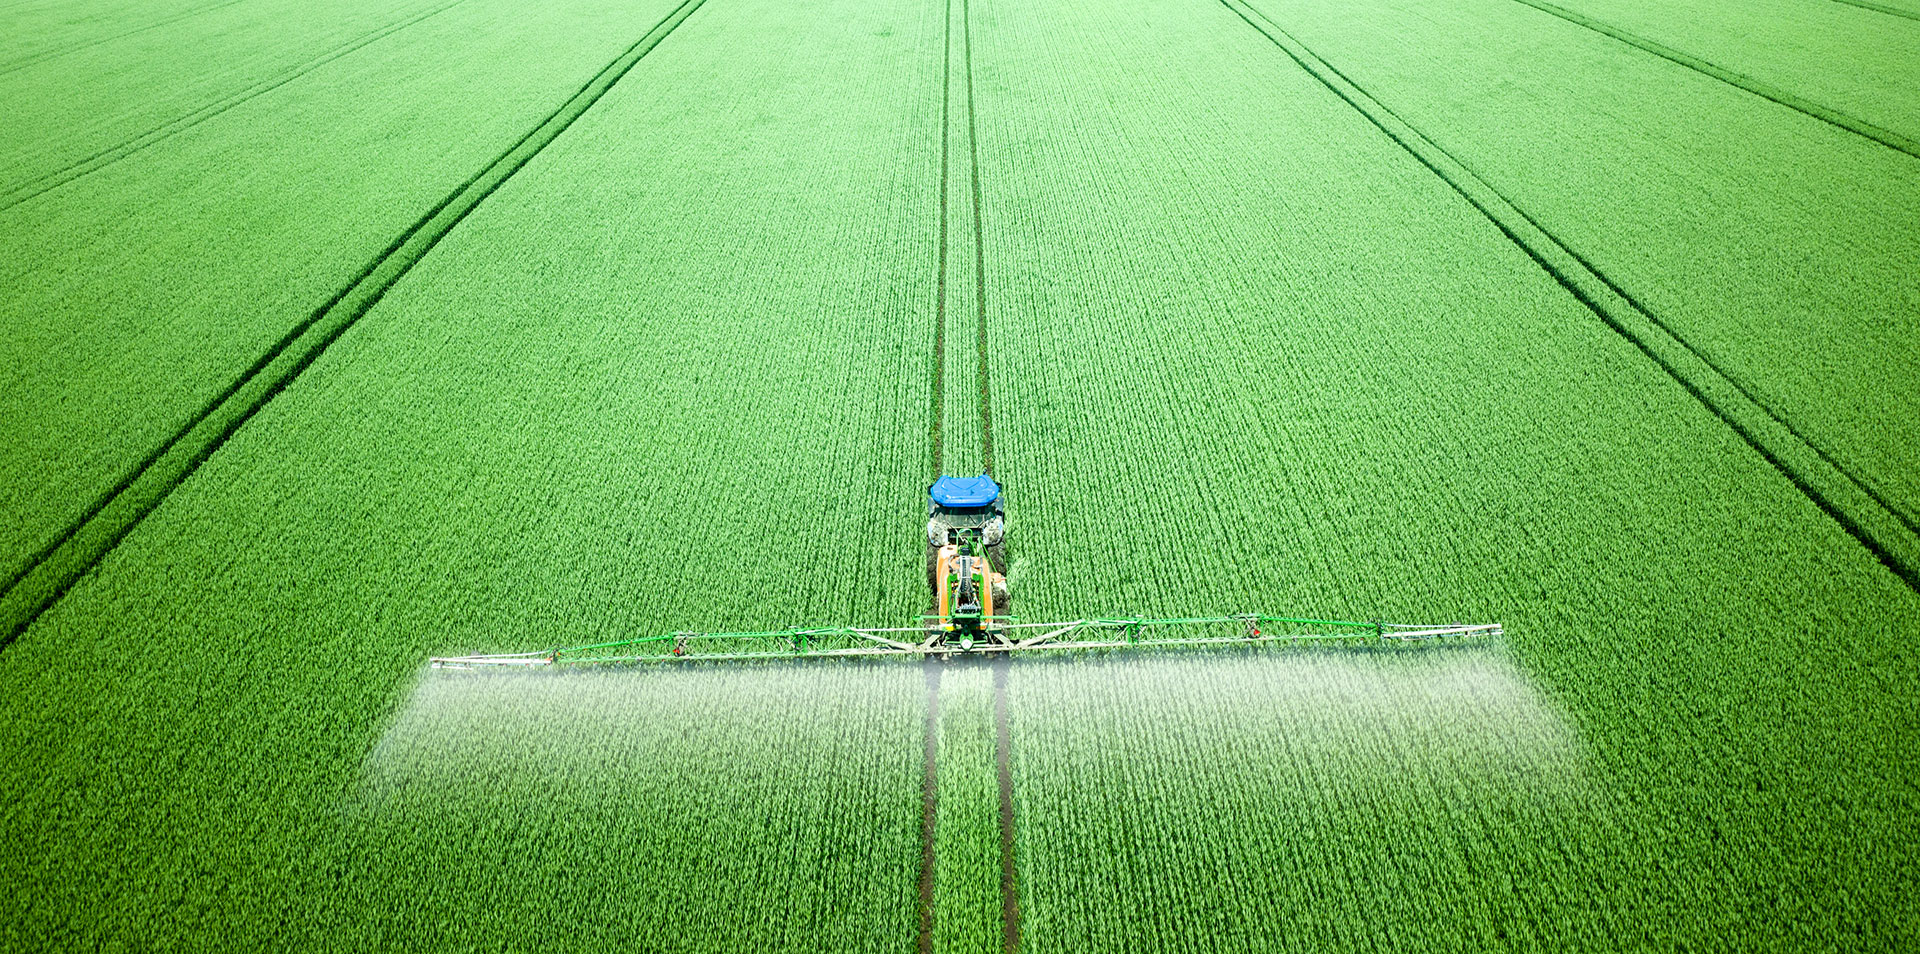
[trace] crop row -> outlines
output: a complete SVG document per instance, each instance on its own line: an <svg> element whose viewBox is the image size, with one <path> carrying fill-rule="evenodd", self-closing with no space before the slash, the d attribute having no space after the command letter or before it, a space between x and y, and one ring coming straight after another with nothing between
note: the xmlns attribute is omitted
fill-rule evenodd
<svg viewBox="0 0 1920 954"><path fill-rule="evenodd" d="M0 883L36 886L36 903L12 903L0 947L118 942L256 948L329 937L408 948L495 942L540 949L602 949L613 935L660 950L899 949L914 937L925 694L917 668L807 667L680 687L669 680L462 690L418 678L429 654L549 646L634 631L909 620L925 600L911 510L925 485L941 28L923 5L842 2L826 9L745 0L701 8L547 149L466 218L312 365L234 435L0 659L6 741L0 838L34 848L0 860Z"/></svg>
<svg viewBox="0 0 1920 954"><path fill-rule="evenodd" d="M291 330L226 391L143 462L94 510L61 539L0 599L0 639L9 640L63 593L70 584L93 566L185 478L367 312L398 281L475 208L563 132L703 2L686 0L539 124L419 220L329 302Z"/></svg>
<svg viewBox="0 0 1920 954"><path fill-rule="evenodd" d="M1911 139L1920 137L1920 105L1909 92L1920 79L1920 67L1911 54L1920 39L1920 25L1885 19L1891 7L1868 0L1850 9L1831 3L1807 3L1800 0L1683 0L1669 4L1646 0L1563 0L1555 4L1562 10L1703 60L1734 76L1773 88ZM1920 8L1910 8L1909 17L1920 16Z"/></svg>
<svg viewBox="0 0 1920 954"><path fill-rule="evenodd" d="M339 879L312 898L318 923L343 933L342 949L447 949L490 937L526 949L755 950L899 950L912 933L919 836L918 743L925 711L920 673L912 666L857 663L643 672L436 674L420 682L371 752L350 791L329 811L332 842L320 844Z"/></svg>
<svg viewBox="0 0 1920 954"><path fill-rule="evenodd" d="M287 68L231 92L226 91L258 74L250 69L237 78L221 77L224 81L207 90L169 90L184 101L178 104L143 101L141 105L153 113L153 125L142 128L117 115L110 132L99 137L100 147L89 153L81 153L70 140L75 115L88 116L84 108L62 117L68 121L60 136L38 130L13 129L20 142L44 149L50 141L64 147L67 156L53 161L65 163L0 187L0 210L25 202L180 133L256 97L267 94L327 64L436 15L466 0L446 0L433 7L372 27ZM63 82L62 96L40 97L22 96L31 103L59 103L73 110L75 98ZM117 69L96 74L123 80L126 75ZM145 72L139 75L143 82L153 81ZM72 77L63 72L62 81Z"/></svg>
<svg viewBox="0 0 1920 954"><path fill-rule="evenodd" d="M1279 938L1313 949L1554 944L1596 950L1645 941L1814 946L1897 937L1902 906L1891 861L1911 852L1896 754L1875 740L1912 731L1912 679L1885 679L1920 626L1920 600L1641 351L1608 328L1446 184L1222 5L1168 4L1115 15L1107 4L1065 1L1005 10L976 24L983 138L984 219L996 390L996 464L1019 494L1017 580L1028 617L1256 611L1507 624L1507 653L1450 682L1444 656L1399 673L1353 676L1359 691L1328 699L1323 671L1277 662L1224 689L1205 668L1154 691L1100 670L1049 687L1043 666L1013 672L1022 937L1034 951L1169 946L1220 936L1225 950ZM1486 737L1515 694L1572 735L1586 793L1566 804L1538 800L1541 786L1569 772L1562 749L1532 777L1489 767L1484 751L1527 753L1526 744ZM1354 741L1377 707L1410 708L1424 723ZM1555 61L1571 87L1603 89L1574 59ZM1300 750L1310 732L1330 741L1326 758ZM1299 712L1299 697L1326 703L1324 719ZM1440 54L1403 50L1401 71ZM1496 134L1474 140L1476 172ZM1630 899L1648 920L1615 920ZM1457 753L1430 733L1480 747ZM1509 71L1534 61L1508 51Z"/></svg>
<svg viewBox="0 0 1920 954"><path fill-rule="evenodd" d="M0 581L7 580L235 383L284 336L368 270L410 226L541 121L673 8L670 2L636 8L579 0L529 13L520 5L474 0L378 44L379 56L348 56L141 152L139 162L114 164L70 185L0 213L0 364L9 370L0 387L0 441L10 452L0 463ZM607 29L581 33L578 17L605 13Z"/></svg>
<svg viewBox="0 0 1920 954"><path fill-rule="evenodd" d="M6 42L0 44L0 72L10 72L52 58L134 36L240 4L246 0L166 0L151 4L125 3L121 0L111 0L77 9L53 2L36 9L25 3L27 9L9 10L9 25L19 27L19 33L8 33Z"/></svg>
<svg viewBox="0 0 1920 954"><path fill-rule="evenodd" d="M1836 0L1839 2L1862 9L1901 18L1920 21L1920 9L1910 6L1904 7L1891 3L1877 3L1870 0Z"/></svg>
<svg viewBox="0 0 1920 954"><path fill-rule="evenodd" d="M1088 660L1051 659L1016 666L1012 685L1026 951L1116 950L1229 951L1632 946L1642 928L1623 914L1649 883L1604 788L1584 765L1577 737L1546 698L1498 650L1469 649L1281 649Z"/></svg>
<svg viewBox="0 0 1920 954"><path fill-rule="evenodd" d="M981 954L1001 950L1005 929L1003 922L993 672L986 664L947 664L940 686L939 777L932 949L939 954Z"/></svg>
<svg viewBox="0 0 1920 954"><path fill-rule="evenodd" d="M146 28L15 69L0 68L0 92L10 103L9 123L0 133L0 205L11 206L110 157L119 149L204 117L203 111L249 98L259 87L301 72L386 31L463 0L336 0L304 4L289 0L247 0L228 9ZM86 4L59 3L71 13L108 6L97 1ZM90 32L112 34L118 27L98 25ZM124 10L115 22L127 22Z"/></svg>
<svg viewBox="0 0 1920 954"><path fill-rule="evenodd" d="M933 469L936 473L977 474L989 466L987 420L989 379L984 335L986 282L982 268L979 217L981 196L977 165L977 114L972 69L972 3L965 0L948 5L945 41L940 183L940 270L936 278L936 368L934 389L936 440Z"/></svg>
<svg viewBox="0 0 1920 954"><path fill-rule="evenodd" d="M1509 0L1449 0L1413 18L1388 0L1336 7L1309 0L1252 0L1258 9L1407 123L1436 142L1622 289L1645 310L1881 499L1910 529L1920 522L1920 357L1899 343L1920 336L1920 286L1912 280L1920 252L1920 165L1914 158L1601 34ZM1901 76L1912 69L1858 65L1863 76Z"/></svg>
<svg viewBox="0 0 1920 954"><path fill-rule="evenodd" d="M934 417L926 389L943 270L950 369L965 366L984 307L997 469L1016 504L1013 579L1027 617L1248 611L1507 623L1507 644L1461 650L1316 650L1017 663L1009 679L1022 951L1432 947L1891 946L1901 933L1916 844L1907 771L1920 602L1778 472L1423 165L1219 2L1058 0L1016 5L737 0L705 6L413 266L0 658L0 884L8 885L0 946L271 946L905 950L917 929L928 698L917 667L842 665L633 674L421 675L428 654L528 648L643 632L909 620L925 603L914 524ZM30 548L356 269L407 222L522 133L662 14L600 47L597 4L534 12L471 0L368 69L307 89L351 57L272 94L316 104L304 120L243 106L40 201L4 307L47 317L0 340L25 370L4 396L23 450L0 476L0 554ZM1711 295L1813 294L1757 265L1693 290L1673 228L1626 217L1654 251L1628 249L1590 220L1607 202L1513 177L1517 167L1624 160L1521 135L1421 92L1537 78L1513 48L1492 65L1444 27L1498 12L1461 0L1436 8L1422 49L1386 11L1306 18L1356 78L1497 180L1664 313L1709 324ZM1899 246L1862 257L1840 220L1889 187L1872 161L1665 76L1675 103L1731 117L1686 178L1661 148L1606 122L1618 60L1576 44L1533 131L1582 120L1641 151L1658 195L1745 174L1764 218L1799 255L1880 275L1843 292L1897 310ZM986 668L952 668L937 708L933 948L982 951L1002 941L992 681ZM1793 204L1807 193L1724 159L1753 130L1790 145L1790 174L1839 155L1832 218ZM949 377L943 416L967 422L978 365ZM265 143L246 175L162 194ZM362 113L342 105L377 80L393 97ZM493 91L486 124L444 105ZM1720 257L1771 254L1746 234ZM332 257L269 269L304 248ZM245 306L247 335L215 319Z"/></svg>
<svg viewBox="0 0 1920 954"><path fill-rule="evenodd" d="M1708 408L1908 585L1920 585L1920 536L1890 500L1853 475L1758 400L1755 391L1728 377L1721 365L1694 348L1667 324L1526 212L1419 131L1254 8L1228 0L1226 4L1310 74L1450 186L1594 314L1595 318L1628 340Z"/></svg>

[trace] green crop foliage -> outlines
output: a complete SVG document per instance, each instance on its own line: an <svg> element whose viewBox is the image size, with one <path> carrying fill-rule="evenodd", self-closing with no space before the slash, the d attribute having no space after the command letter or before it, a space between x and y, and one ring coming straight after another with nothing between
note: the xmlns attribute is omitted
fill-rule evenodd
<svg viewBox="0 0 1920 954"><path fill-rule="evenodd" d="M111 11L104 21L57 41L60 31L20 23L11 35L44 41L43 50L14 59L0 54L0 86L9 98L9 123L0 136L0 207L12 205L203 123L355 52L417 24L426 14L448 8L451 0L384 0L380 2L300 2L296 0L248 0L234 4L211 0L147 22L125 10ZM401 45L376 46L361 59L377 59L384 53L407 55Z"/></svg>
<svg viewBox="0 0 1920 954"><path fill-rule="evenodd" d="M100 0L79 4L27 0L4 8L8 30L0 39L0 69L13 69L137 33L141 33L200 16L231 4L232 0L170 0Z"/></svg>
<svg viewBox="0 0 1920 954"><path fill-rule="evenodd" d="M1146 658L1036 661L1016 668L1013 696L1026 951L1157 948L1165 938L1197 938L1180 949L1215 950L1519 947L1634 936L1624 909L1643 883L1603 787L1593 778L1573 728L1497 649L1419 647L1162 654Z"/></svg>
<svg viewBox="0 0 1920 954"><path fill-rule="evenodd" d="M923 609L920 543L899 528L899 502L924 492L939 21L915 7L845 4L833 15L775 3L700 11L459 228L125 540L95 575L0 654L2 883L9 885L0 947L130 943L238 949L322 942L604 950L606 939L652 938L683 950L893 948L911 938L919 857L922 692L917 668L853 681L846 700L801 694L782 702L759 683L723 683L743 714L712 728L700 706L654 705L666 723L622 709L638 734L564 711L493 723L474 731L516 747L544 739L572 768L537 771L545 750L530 748L491 801L489 758L435 744L412 761L442 759L472 795L433 817L420 804L438 782L406 782L395 797L404 811L354 815L381 741L433 653L519 648L682 627L904 620ZM591 791L574 790L594 746L631 754L632 770ZM713 775L653 809L646 803L704 759ZM814 752L777 771L761 755L770 745ZM547 900L588 923L534 921ZM869 752L840 768L817 761L851 748Z"/></svg>
<svg viewBox="0 0 1920 954"><path fill-rule="evenodd" d="M89 174L0 211L0 447L0 582L17 572L314 312L347 286L412 224L531 128L675 6L665 0L636 5L599 0L573 0L536 9L500 0L473 0L330 62ZM150 78L201 74L207 61L183 37L152 52L124 55L117 69ZM52 81L38 67L0 74L0 96L41 109ZM47 164L10 166L0 190L30 185ZM0 142L29 151L42 145L11 139L57 121L8 124ZM71 152L75 156L99 144L88 138ZM196 17L163 28L186 31ZM111 135L137 136L133 125Z"/></svg>
<svg viewBox="0 0 1920 954"><path fill-rule="evenodd" d="M1911 138L1920 138L1920 102L1910 93L1920 81L1920 64L1911 53L1920 39L1920 5L1907 0L1908 11L1916 19L1904 19L1843 2L1806 3L1795 0L1687 0L1677 3L1658 3L1647 0L1568 0L1555 6L1682 51L1729 70ZM1898 9L1899 0L1882 0L1878 5Z"/></svg>
<svg viewBox="0 0 1920 954"><path fill-rule="evenodd" d="M1388 0L1352 5L1310 0L1249 0L1263 13L1449 152L1591 263L1774 413L1879 495L1913 527L1920 523L1920 351L1908 346L1920 329L1920 159L1514 0L1451 0L1412 11ZM1896 51L1913 48L1920 22L1836 7L1824 30L1802 32L1814 49L1769 47L1760 39L1724 39L1727 30L1757 14L1724 14L1725 27L1703 33L1679 26L1646 31L1643 19L1619 14L1628 0L1575 4L1590 17L1611 16L1733 71L1746 70L1828 108L1855 108L1859 102L1804 78L1855 72L1900 89L1913 89L1915 58ZM1897 106L1902 115L1870 114L1896 132L1918 138L1913 96L1890 92L1872 99ZM1896 67L1821 56L1820 48L1857 50L1871 63L1889 43Z"/></svg>
<svg viewBox="0 0 1920 954"><path fill-rule="evenodd" d="M996 762L994 676L987 664L948 665L943 673L939 695L939 745L933 950L942 954L999 951L1003 936L999 807Z"/></svg>
<svg viewBox="0 0 1920 954"><path fill-rule="evenodd" d="M434 674L421 682L370 753L354 787L337 805L337 842L326 846L340 884L319 897L321 923L337 924L353 950L455 948L492 936L526 949L884 951L913 931L919 821L917 742L924 725L924 693L915 667L856 663L637 673Z"/></svg>
<svg viewBox="0 0 1920 954"><path fill-rule="evenodd" d="M1191 703L1166 702L1125 720L1115 710L1144 702L1124 689L1074 715L1075 690L1034 712L1033 667L1014 671L1023 935L1033 950L1154 947L1156 939L1205 937L1222 909L1247 950L1272 937L1302 949L1731 943L1752 946L1895 946L1914 911L1900 889L1913 839L1896 740L1914 733L1909 640L1920 628L1915 596L1633 345L1614 334L1488 222L1353 110L1235 16L1113 15L1103 3L1064 3L1002 11L976 31L976 69L1006 88L982 113L988 273L1007 282L992 311L996 462L1020 491L1022 536L1014 570L1023 613L1047 619L1118 613L1234 612L1257 608L1407 620L1497 619L1507 624L1513 678L1566 720L1601 800L1593 826L1555 811L1448 794L1479 782L1474 766L1364 816L1366 750L1332 733L1343 768L1321 761L1261 781L1320 794L1297 811L1235 786L1248 769L1161 768L1170 748L1216 739L1292 766L1285 715L1235 720L1196 674ZM1100 726L1056 744L1066 722ZM1407 49L1401 70L1437 54ZM1289 693L1282 668L1263 692ZM1319 844L1288 840L1294 824Z"/></svg>
<svg viewBox="0 0 1920 954"><path fill-rule="evenodd" d="M1519 0L955 0L575 0L531 5L500 0L27 0L0 14L0 613L0 719L0 949L1005 952L1422 950L1905 950L1918 932L1920 597L1881 554L1920 554L1920 364L1920 159L1807 112L1814 106L1916 136L1909 0L1693 1ZM920 527L929 472L987 464L1010 495L1014 607L1024 619L1247 613L1506 625L1503 641L1470 646L1298 646L1040 658L944 667L850 661L654 670L459 673L426 669L429 655L533 649L681 631L910 622L926 608ZM137 471L99 557L62 547L44 613L9 580ZM310 353L278 344L349 285L358 303ZM1006 711L1014 898L1003 895L999 712ZM139 465L198 414L207 440L155 470Z"/></svg>

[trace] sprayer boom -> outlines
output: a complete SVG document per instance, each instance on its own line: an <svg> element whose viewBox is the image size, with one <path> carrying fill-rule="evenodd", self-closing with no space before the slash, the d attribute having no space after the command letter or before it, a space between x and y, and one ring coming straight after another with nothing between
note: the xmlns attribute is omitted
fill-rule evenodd
<svg viewBox="0 0 1920 954"><path fill-rule="evenodd" d="M1496 637L1502 632L1498 624L1449 624L1429 625L1325 620L1246 614L1216 617L1086 619L1055 623L1027 623L1003 617L966 650L921 626L885 628L842 627L730 633L683 632L527 653L441 657L432 659L433 667L462 669L571 666L843 656L948 656L972 654L1033 653L1153 646L1237 645L1318 641L1365 642L1413 642Z"/></svg>

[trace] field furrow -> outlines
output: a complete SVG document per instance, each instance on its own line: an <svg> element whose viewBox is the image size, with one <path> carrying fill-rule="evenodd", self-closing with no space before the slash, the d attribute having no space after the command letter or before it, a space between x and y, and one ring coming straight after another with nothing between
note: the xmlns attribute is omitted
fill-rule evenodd
<svg viewBox="0 0 1920 954"><path fill-rule="evenodd" d="M988 291L982 223L982 190L979 151L979 134L973 64L972 14L970 0L960 0L959 7L964 48L962 59L964 76L969 211L967 219L971 225L973 277L973 344L976 370L967 392L974 400L978 424L979 469L991 472L993 461L991 379L988 327Z"/></svg>
<svg viewBox="0 0 1920 954"><path fill-rule="evenodd" d="M1736 77L1735 81L1789 93L1791 99L1814 105L1814 115L1825 109L1897 137L1902 152L1914 152L1914 138L1920 138L1920 103L1911 92L1920 84L1920 25L1887 20L1888 5L1878 12L1865 3L1850 7L1845 0L1750 0L1737 5L1723 0L1684 0L1667 5L1641 0L1566 0L1553 5L1543 0L1520 0L1554 14L1591 22L1654 47L1655 57L1674 52Z"/></svg>
<svg viewBox="0 0 1920 954"><path fill-rule="evenodd" d="M1748 92L1778 106L1783 106L1867 138L1920 160L1920 143L1905 135L1868 122L1847 111L1828 106L1749 74L1699 57L1582 13L1540 0L1514 0L1604 36L1610 36L1635 48ZM1908 79L1920 79L1920 73L1897 67L1876 73L1860 69L1860 62L1848 60L1838 66L1850 76L1862 73L1898 85L1906 72ZM1898 114L1910 125L1915 114L1899 108L1908 104L1898 99L1893 101Z"/></svg>
<svg viewBox="0 0 1920 954"><path fill-rule="evenodd" d="M220 98L201 103L186 99L191 95L179 87L200 85L182 82L160 97L151 96L151 85L144 86L133 111L144 123L150 114L157 124L138 128L121 115L97 135L73 136L72 130L113 111L108 107L88 103L74 93L71 71L60 71L60 95L37 98L37 102L58 105L62 112L42 129L18 121L12 128L15 141L43 149L50 142L61 145L60 155L13 167L12 172L29 172L0 190L0 212L128 156L290 82L333 61L439 13L466 0L451 0L376 26L295 65ZM144 83L152 84L152 71L117 69L86 74L122 78L134 72ZM35 174L29 171L52 162L66 163ZM222 65L236 59L230 51L223 51ZM34 102L30 93L22 93L23 101ZM116 96L127 96L127 90L114 90ZM90 154L80 151L98 145ZM219 86L204 93L211 96Z"/></svg>
<svg viewBox="0 0 1920 954"><path fill-rule="evenodd" d="M1892 4L1868 2L1868 0L1834 0L1837 2L1858 8L1894 16L1920 21L1920 9L1896 6Z"/></svg>
<svg viewBox="0 0 1920 954"><path fill-rule="evenodd" d="M1920 933L1920 261L1920 0L1835 0L0 0L0 950L715 952L1037 954L1449 951L1906 951ZM1008 646L961 615L927 628L928 480L989 470L1005 490L1007 611L1028 625L1081 619L1116 635L1269 613L1204 646ZM899 655L828 656L851 626L900 627ZM1278 641L1273 616L1325 624L1378 636ZM745 633L777 659L675 659ZM1471 626L1477 638L1399 640L1381 622Z"/></svg>
<svg viewBox="0 0 1920 954"><path fill-rule="evenodd" d="M19 851L1 861L8 886L35 885L35 903L14 897L4 939L16 947L58 936L98 944L139 935L162 945L260 947L297 924L346 949L434 949L489 935L525 949L903 950L915 936L926 694L918 667L805 666L700 676L704 690L657 673L521 684L422 673L427 655L545 645L653 631L912 619L925 600L917 535L898 521L924 493L940 114L941 4L731 2L704 5L432 249L306 370L236 431L90 574L0 657L0 734L7 741L0 828ZM74 784L93 793L79 813L55 809ZM212 745L191 743L213 725L234 727ZM141 911L182 912L155 926Z"/></svg>
<svg viewBox="0 0 1920 954"><path fill-rule="evenodd" d="M1164 2L1128 9L1068 0L1040 5L975 4L984 214L997 390L996 468L1021 503L1013 573L1025 617L1272 611L1349 618L1504 621L1506 644L1474 655L1271 654L1194 662L1186 684L1131 683L1092 664L1016 664L1011 677L1024 950L1157 949L1168 938L1209 938L1209 950L1633 946L1673 937L1764 946L1893 941L1906 908L1881 860L1909 800L1883 740L1912 731L1906 640L1920 630L1920 599L1742 439L1431 170L1220 3ZM1450 728L1454 750L1398 719ZM1383 788L1366 766L1419 783ZM1768 756L1782 745L1809 756L1788 766Z"/></svg>
<svg viewBox="0 0 1920 954"><path fill-rule="evenodd" d="M986 371L980 339L984 287L979 252L975 119L972 106L971 55L967 0L945 3L948 18L946 43L940 196L941 208L941 269L937 279L936 350L940 364L936 385L939 443L932 474L978 474L987 467L984 392Z"/></svg>
<svg viewBox="0 0 1920 954"><path fill-rule="evenodd" d="M1449 185L1611 329L1630 341L1709 409L1903 581L1920 592L1920 529L1883 495L1846 470L1816 444L1759 401L1754 392L1740 385L1710 356L1699 351L1553 233L1434 142L1404 121L1260 12L1237 0L1223 0L1229 8L1275 43L1291 59Z"/></svg>
<svg viewBox="0 0 1920 954"><path fill-rule="evenodd" d="M1412 14L1395 0L1335 9L1311 0L1257 0L1250 4L1512 201L1845 471L1881 498L1912 528L1920 517L1920 351L1901 345L1920 334L1920 162L1511 0L1456 0Z"/></svg>
<svg viewBox="0 0 1920 954"><path fill-rule="evenodd" d="M141 152L140 162L109 165L75 184L0 213L0 395L11 411L0 418L0 442L12 452L0 462L0 580L13 580L51 553L197 425L211 416L294 336L315 323L388 259L422 223L676 9L668 0L651 7L577 0L528 13L517 4L472 0L380 43L382 57L346 57Z"/></svg>
<svg viewBox="0 0 1920 954"><path fill-rule="evenodd" d="M37 10L8 11L9 42L0 47L0 73L9 72L45 60L206 15L253 0L190 0L186 2L164 2L159 4L115 3L98 10L76 11L66 2L49 3Z"/></svg>

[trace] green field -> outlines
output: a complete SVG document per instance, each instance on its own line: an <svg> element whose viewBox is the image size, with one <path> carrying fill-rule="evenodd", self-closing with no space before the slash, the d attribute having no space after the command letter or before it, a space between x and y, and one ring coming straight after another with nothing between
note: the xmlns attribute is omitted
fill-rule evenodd
<svg viewBox="0 0 1920 954"><path fill-rule="evenodd" d="M1920 939L1920 5L1910 0L937 0L164 0L0 0L0 895L0 949L703 951L1911 950ZM1502 622L1500 639L1457 646L1252 647L938 663L836 661L506 674L428 670L429 655L535 649L683 630L910 624L926 607L920 526L930 479L988 468L1007 487L1015 610L1025 619L1267 612L1341 619Z"/></svg>

